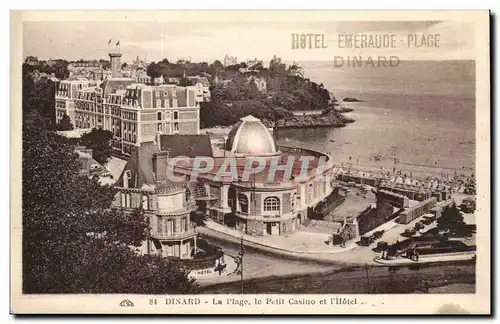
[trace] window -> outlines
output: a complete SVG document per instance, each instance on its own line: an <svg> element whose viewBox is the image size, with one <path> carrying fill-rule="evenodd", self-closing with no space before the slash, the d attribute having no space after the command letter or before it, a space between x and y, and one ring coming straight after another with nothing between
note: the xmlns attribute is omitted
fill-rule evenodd
<svg viewBox="0 0 500 324"><path fill-rule="evenodd" d="M142 207L144 210L148 210L148 204L149 200L147 195L143 195L142 198Z"/></svg>
<svg viewBox="0 0 500 324"><path fill-rule="evenodd" d="M248 199L246 195L244 194L239 194L238 196L238 200L240 211L243 213L248 213Z"/></svg>
<svg viewBox="0 0 500 324"><path fill-rule="evenodd" d="M163 219L161 217L157 217L157 232L158 234L162 234L163 230Z"/></svg>
<svg viewBox="0 0 500 324"><path fill-rule="evenodd" d="M297 197L295 192L292 196L291 201L291 207L292 211L295 210L295 205Z"/></svg>
<svg viewBox="0 0 500 324"><path fill-rule="evenodd" d="M283 232L286 232L287 228L286 229L286 225L284 222L282 228L283 228Z"/></svg>
<svg viewBox="0 0 500 324"><path fill-rule="evenodd" d="M174 221L172 220L167 220L166 234L168 235L172 235L174 232Z"/></svg>
<svg viewBox="0 0 500 324"><path fill-rule="evenodd" d="M162 132L162 124L160 123L158 123L158 132Z"/></svg>
<svg viewBox="0 0 500 324"><path fill-rule="evenodd" d="M126 207L126 195L125 193L121 193L121 207Z"/></svg>
<svg viewBox="0 0 500 324"><path fill-rule="evenodd" d="M131 194L129 193L122 193L121 196L121 206L125 208L130 208L131 206Z"/></svg>
<svg viewBox="0 0 500 324"><path fill-rule="evenodd" d="M178 132L179 130L179 124L178 123L174 123L174 132Z"/></svg>
<svg viewBox="0 0 500 324"><path fill-rule="evenodd" d="M178 113L179 115L178 111L174 111L174 115L173 119L175 120L178 119Z"/></svg>
<svg viewBox="0 0 500 324"><path fill-rule="evenodd" d="M186 189L185 196L185 201L188 202L191 198L191 191L188 189Z"/></svg>
<svg viewBox="0 0 500 324"><path fill-rule="evenodd" d="M180 229L181 233L185 231L187 231L186 220L187 219L183 218L181 220L181 227Z"/></svg>
<svg viewBox="0 0 500 324"><path fill-rule="evenodd" d="M280 202L278 197L269 197L264 200L264 211L278 211L279 213L280 207Z"/></svg>
<svg viewBox="0 0 500 324"><path fill-rule="evenodd" d="M124 188L128 188L130 179L132 178L132 175L130 170L126 170L123 177L123 186Z"/></svg>
<svg viewBox="0 0 500 324"><path fill-rule="evenodd" d="M161 120L162 118L162 114L163 113L159 112L157 114L157 120Z"/></svg>

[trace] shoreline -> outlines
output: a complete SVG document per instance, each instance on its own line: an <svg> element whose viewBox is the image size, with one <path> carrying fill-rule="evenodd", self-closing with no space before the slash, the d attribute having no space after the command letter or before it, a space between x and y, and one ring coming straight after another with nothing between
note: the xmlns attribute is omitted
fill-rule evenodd
<svg viewBox="0 0 500 324"><path fill-rule="evenodd" d="M252 286L252 284L258 284L276 281L314 279L319 277L348 275L358 271L365 271L366 266L362 265L346 266L335 269L314 270L310 271L305 270L300 272L280 275L278 274L259 276L253 276L243 280L244 286ZM210 293L214 293L220 289L229 288L232 286L240 287L240 278L237 276L223 282L207 283L198 282L200 289L200 294ZM459 285L473 285L475 288L475 282L472 283L474 276L455 278L451 280L440 280L429 287L434 289L443 287ZM450 265L467 266L471 266L475 268L475 265L466 263L462 261L458 261L454 263L449 262L447 263L427 264L420 269L423 270L430 268L442 268ZM407 265L395 266L390 266L384 265L374 266L370 265L369 268L385 269L389 272L393 269L397 274L398 270L412 269L412 267ZM365 294L361 293L351 292L350 294ZM352 279L347 276L344 280ZM413 290L407 294L414 293Z"/></svg>

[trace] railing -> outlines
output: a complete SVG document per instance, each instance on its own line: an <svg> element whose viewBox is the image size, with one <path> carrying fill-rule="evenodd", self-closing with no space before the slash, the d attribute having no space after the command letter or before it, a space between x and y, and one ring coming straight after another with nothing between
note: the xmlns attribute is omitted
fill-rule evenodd
<svg viewBox="0 0 500 324"><path fill-rule="evenodd" d="M158 210L157 213L158 215L169 216L181 215L182 214L188 213L195 209L196 207L196 202L193 200L191 200L184 206L181 208L174 210Z"/></svg>
<svg viewBox="0 0 500 324"><path fill-rule="evenodd" d="M274 218L272 219L276 218L280 218L280 215L262 215L263 218L267 219Z"/></svg>
<svg viewBox="0 0 500 324"><path fill-rule="evenodd" d="M161 240L181 240L197 234L197 232L195 228L189 227L188 229L182 232L169 234L167 233L155 233L151 235L154 238Z"/></svg>
<svg viewBox="0 0 500 324"><path fill-rule="evenodd" d="M196 225L196 223L192 222L190 222L187 229L181 232L167 233L163 232L157 233L152 233L151 236L158 239L163 240L180 240L197 234Z"/></svg>

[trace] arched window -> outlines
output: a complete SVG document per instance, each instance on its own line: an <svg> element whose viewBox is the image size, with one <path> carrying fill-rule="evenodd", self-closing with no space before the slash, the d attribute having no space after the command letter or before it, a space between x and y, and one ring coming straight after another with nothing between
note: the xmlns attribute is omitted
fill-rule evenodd
<svg viewBox="0 0 500 324"><path fill-rule="evenodd" d="M132 177L131 176L131 170L126 170L123 175L123 186L124 188L128 188L129 186L129 181L130 181Z"/></svg>
<svg viewBox="0 0 500 324"><path fill-rule="evenodd" d="M264 211L280 211L280 201L278 197L269 197L264 200Z"/></svg>
<svg viewBox="0 0 500 324"><path fill-rule="evenodd" d="M185 196L185 201L188 202L191 198L191 191L188 189L186 189Z"/></svg>
<svg viewBox="0 0 500 324"><path fill-rule="evenodd" d="M238 196L238 200L240 208L240 211L243 213L248 213L248 200L247 196L243 194L239 194Z"/></svg>

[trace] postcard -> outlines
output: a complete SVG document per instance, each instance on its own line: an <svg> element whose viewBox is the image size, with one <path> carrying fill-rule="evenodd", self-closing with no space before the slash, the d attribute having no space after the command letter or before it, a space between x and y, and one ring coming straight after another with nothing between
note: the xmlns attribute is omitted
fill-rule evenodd
<svg viewBox="0 0 500 324"><path fill-rule="evenodd" d="M11 314L490 314L490 84L489 11L12 11L11 16Z"/></svg>

